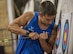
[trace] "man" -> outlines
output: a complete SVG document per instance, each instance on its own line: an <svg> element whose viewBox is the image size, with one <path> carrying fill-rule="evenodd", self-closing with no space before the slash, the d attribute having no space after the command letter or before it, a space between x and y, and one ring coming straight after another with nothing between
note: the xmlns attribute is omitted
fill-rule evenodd
<svg viewBox="0 0 73 54"><path fill-rule="evenodd" d="M16 54L44 54L44 51L48 53L49 54L50 54L53 48L55 42L56 36L56 26L54 22L55 17L56 13L56 9L52 2L48 1L43 1L40 6L40 11L38 12L32 13L34 12L27 12L23 14L19 17L14 20L8 27L8 30L13 33L18 34L20 34L20 37L18 41L18 46L17 47ZM23 26L23 29L19 27Z"/></svg>

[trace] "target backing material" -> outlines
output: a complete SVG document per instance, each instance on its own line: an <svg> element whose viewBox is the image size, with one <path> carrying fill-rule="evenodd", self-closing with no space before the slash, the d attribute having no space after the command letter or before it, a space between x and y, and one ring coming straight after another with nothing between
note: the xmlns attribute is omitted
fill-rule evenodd
<svg viewBox="0 0 73 54"><path fill-rule="evenodd" d="M68 35L69 27L69 23L67 19L64 26L64 30L63 34L64 32L63 37L62 46L62 50L64 54L65 52L67 47L68 39Z"/></svg>

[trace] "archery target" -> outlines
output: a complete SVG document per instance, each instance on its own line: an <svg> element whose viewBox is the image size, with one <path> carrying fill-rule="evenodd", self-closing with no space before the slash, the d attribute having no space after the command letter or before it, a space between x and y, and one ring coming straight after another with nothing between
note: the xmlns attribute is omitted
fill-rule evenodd
<svg viewBox="0 0 73 54"><path fill-rule="evenodd" d="M69 42L70 35L69 37L70 33L70 25L71 17L71 13L62 13L61 19L61 23L60 21L58 25L57 36L55 44L55 47L53 51L53 54L68 54L69 50L69 46L70 48L69 44L70 40Z"/></svg>
<svg viewBox="0 0 73 54"><path fill-rule="evenodd" d="M57 34L56 41L55 46L56 44L56 50L58 47L60 42L60 38L61 30L61 23L60 21L57 29Z"/></svg>
<svg viewBox="0 0 73 54"><path fill-rule="evenodd" d="M69 27L69 23L67 19L64 26L63 37L62 46L62 50L64 54L65 52L67 47L68 39L68 35Z"/></svg>

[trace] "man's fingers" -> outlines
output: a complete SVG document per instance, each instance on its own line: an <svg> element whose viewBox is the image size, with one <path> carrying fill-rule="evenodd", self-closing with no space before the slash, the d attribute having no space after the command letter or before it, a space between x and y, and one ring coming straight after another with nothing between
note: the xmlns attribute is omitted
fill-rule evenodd
<svg viewBox="0 0 73 54"><path fill-rule="evenodd" d="M35 40L39 38L39 34L35 32L36 33L32 33L30 37L32 40Z"/></svg>
<svg viewBox="0 0 73 54"><path fill-rule="evenodd" d="M48 33L46 32L44 32L40 34L40 38L43 39L48 39Z"/></svg>

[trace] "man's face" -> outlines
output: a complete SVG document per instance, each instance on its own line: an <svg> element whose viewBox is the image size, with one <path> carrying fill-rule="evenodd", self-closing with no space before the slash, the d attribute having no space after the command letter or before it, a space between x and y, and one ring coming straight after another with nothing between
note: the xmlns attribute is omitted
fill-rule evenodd
<svg viewBox="0 0 73 54"><path fill-rule="evenodd" d="M52 24L53 19L54 21L55 15L51 16L49 16L46 14L43 16L41 16L41 22L45 24L46 25L48 25Z"/></svg>

